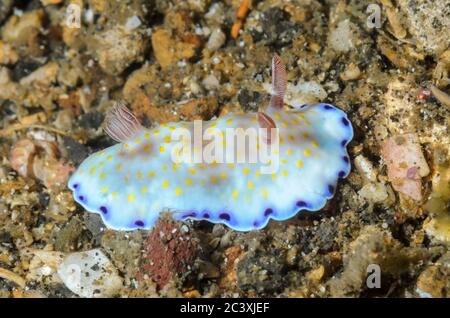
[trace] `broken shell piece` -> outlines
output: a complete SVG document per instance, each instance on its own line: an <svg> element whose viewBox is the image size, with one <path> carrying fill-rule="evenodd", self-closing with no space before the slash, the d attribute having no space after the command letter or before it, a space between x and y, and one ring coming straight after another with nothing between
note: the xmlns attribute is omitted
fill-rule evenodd
<svg viewBox="0 0 450 318"><path fill-rule="evenodd" d="M422 198L421 186L422 188L421 178L426 176L429 174L430 170L422 152L417 135L413 134L407 134L403 135L397 135L386 140L382 146L382 154L387 166L389 180L392 184L395 190L408 196L415 200L420 201Z"/></svg>
<svg viewBox="0 0 450 318"><path fill-rule="evenodd" d="M52 188L65 185L70 175L74 168L59 157L60 156L57 144L53 142L33 140L29 139L22 139L13 145L10 159L12 168L18 172L22 176L36 178L42 181L47 188Z"/></svg>
<svg viewBox="0 0 450 318"><path fill-rule="evenodd" d="M118 274L118 272L111 262L100 249L95 249L84 252L80 252L69 254L63 261L58 269L58 274L66 287L79 296L90 298L95 297L99 298L104 297L110 297L116 295L123 285L122 279Z"/></svg>

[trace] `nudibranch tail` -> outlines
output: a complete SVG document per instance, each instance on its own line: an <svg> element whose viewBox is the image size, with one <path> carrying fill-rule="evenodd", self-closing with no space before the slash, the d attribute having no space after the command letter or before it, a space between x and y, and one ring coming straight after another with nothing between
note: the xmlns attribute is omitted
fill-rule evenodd
<svg viewBox="0 0 450 318"><path fill-rule="evenodd" d="M107 115L105 121L105 125L104 129L107 134L113 139L118 142L124 142L130 139L138 134L142 130L142 126L136 117L127 107L123 101L118 101L114 107Z"/></svg>

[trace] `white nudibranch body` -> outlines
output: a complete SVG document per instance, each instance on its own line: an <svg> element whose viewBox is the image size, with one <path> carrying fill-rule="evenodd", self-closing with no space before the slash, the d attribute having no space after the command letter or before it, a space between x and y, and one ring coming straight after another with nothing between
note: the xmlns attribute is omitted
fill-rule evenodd
<svg viewBox="0 0 450 318"><path fill-rule="evenodd" d="M174 161L173 154L178 152L179 141L173 139L173 132L182 129L194 135L194 122L183 122L162 124L152 129L147 129L135 124L127 111L122 112L122 123L116 121L108 124L109 134L121 142L88 157L69 180L69 188L73 191L75 200L88 211L100 214L108 227L117 230L150 229L163 212L169 212L177 219L207 220L216 223L222 223L236 230L245 231L263 228L270 219L285 220L292 217L300 210L317 211L334 195L338 179L346 177L350 171L350 162L346 148L353 136L353 129L345 113L334 106L327 104L307 105L295 110L282 110L285 85L284 67L276 55L274 59L274 95L267 111L263 117L253 114L232 114L203 123L203 132L212 127L221 134L225 134L230 128L257 129L262 127L277 128L277 153L278 169L271 173L260 173L267 162L249 163ZM224 152L235 150L235 144L229 143L225 137L221 143Z"/></svg>

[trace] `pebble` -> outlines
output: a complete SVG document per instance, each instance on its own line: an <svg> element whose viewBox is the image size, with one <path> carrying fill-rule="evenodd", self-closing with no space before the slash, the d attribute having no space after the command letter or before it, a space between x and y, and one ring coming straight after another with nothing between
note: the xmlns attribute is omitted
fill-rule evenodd
<svg viewBox="0 0 450 318"><path fill-rule="evenodd" d="M207 76L203 79L202 83L205 88L209 90L214 90L218 88L219 88L220 84L218 80L213 74Z"/></svg>
<svg viewBox="0 0 450 318"><path fill-rule="evenodd" d="M90 298L110 297L116 295L123 286L122 278L118 274L118 272L111 262L100 249L95 249L87 251L68 254L58 268L58 274L65 285L69 289L74 293L81 297Z"/></svg>
<svg viewBox="0 0 450 318"><path fill-rule="evenodd" d="M355 47L355 40L353 37L353 32L352 30L355 26L347 19L338 23L337 27L331 31L329 39L331 45L336 51L341 52L347 52Z"/></svg>
<svg viewBox="0 0 450 318"><path fill-rule="evenodd" d="M222 30L218 28L219 29L215 29L211 34L206 45L206 48L211 51L213 52L217 50L225 43L226 39L226 37Z"/></svg>
<svg viewBox="0 0 450 318"><path fill-rule="evenodd" d="M132 31L137 28L142 24L139 18L140 17L135 16L131 16L127 21L125 25L125 29L127 32Z"/></svg>

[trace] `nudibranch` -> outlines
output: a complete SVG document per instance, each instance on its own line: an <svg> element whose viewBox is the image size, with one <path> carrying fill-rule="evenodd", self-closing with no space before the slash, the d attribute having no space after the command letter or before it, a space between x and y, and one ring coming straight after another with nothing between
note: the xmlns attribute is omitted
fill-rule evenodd
<svg viewBox="0 0 450 318"><path fill-rule="evenodd" d="M214 223L222 223L235 230L244 231L264 228L270 219L282 221L292 217L301 210L319 211L335 193L338 180L344 178L349 174L351 166L346 147L353 137L353 128L346 114L335 106L325 103L304 105L296 109L284 109L284 99L286 88L286 69L280 58L275 54L272 63L272 96L267 108L256 113L231 114L203 123L202 133L211 128L222 135L230 129L262 129L276 133L266 133L255 146L277 144L276 153L279 167L270 173L262 173L262 166L269 162L198 162L194 160L174 161L173 153L183 156L184 152L174 148L181 143L174 140L173 133L179 129L195 134L195 122L184 122L161 124L151 129L144 128L126 106L119 103L106 118L105 130L118 144L93 154L85 160L70 178L68 185L73 192L75 200L87 211L100 214L107 227L118 230L151 229L162 212L170 212L175 219L207 220ZM231 151L231 140L223 138L220 143L224 152Z"/></svg>

